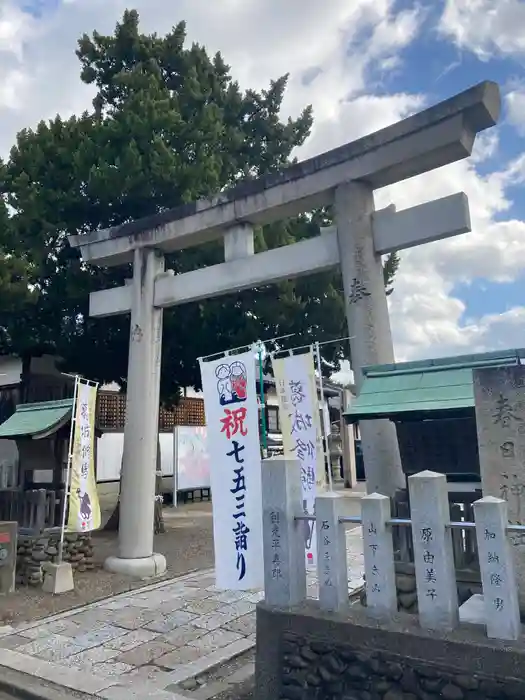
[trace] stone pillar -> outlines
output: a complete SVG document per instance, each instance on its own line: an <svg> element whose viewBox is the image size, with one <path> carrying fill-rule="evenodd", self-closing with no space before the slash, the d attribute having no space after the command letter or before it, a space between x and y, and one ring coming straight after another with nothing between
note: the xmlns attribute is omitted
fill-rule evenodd
<svg viewBox="0 0 525 700"><path fill-rule="evenodd" d="M339 522L339 518L345 515L345 497L339 493L330 492L317 496L315 504L317 539L317 562L320 609L333 612L344 611L348 606L348 583L346 541L346 529L345 524Z"/></svg>
<svg viewBox="0 0 525 700"><path fill-rule="evenodd" d="M352 182L336 188L334 202L340 259L351 353L351 365L354 372L356 388L359 394L363 380L362 367L369 365L393 363L394 356L381 259L374 249L372 222L374 203L372 188L364 183ZM405 487L395 427L389 420L361 421L360 426L368 493L376 492L392 497L398 489Z"/></svg>
<svg viewBox="0 0 525 700"><path fill-rule="evenodd" d="M478 439L480 467L483 495L501 498L506 501L509 521L513 524L525 524L525 366L516 366L473 369L476 425ZM513 552L521 614L525 616L525 533L510 531L509 536Z"/></svg>
<svg viewBox="0 0 525 700"><path fill-rule="evenodd" d="M508 522L507 505L503 499L487 496L475 502L474 508L479 559L482 582L487 636L491 638L510 640L519 639L521 627L517 585L513 553L506 530Z"/></svg>
<svg viewBox="0 0 525 700"><path fill-rule="evenodd" d="M397 599L392 532L387 523L391 516L390 498L379 494L371 494L361 499L362 522L367 609L373 615L386 616L397 613Z"/></svg>
<svg viewBox="0 0 525 700"><path fill-rule="evenodd" d="M164 271L164 257L152 249L135 249L134 254L132 289L133 293L129 350L126 416L124 439L122 484L120 502L119 542L118 557L109 557L104 564L108 571L140 577L147 577L163 574L166 568L166 561L162 555L153 553L153 538L155 495L155 476L158 429L160 380L160 367L162 340L162 310L153 308L155 278Z"/></svg>
<svg viewBox="0 0 525 700"><path fill-rule="evenodd" d="M300 464L298 460L286 460L282 458L264 459L262 465L263 537L264 580L265 602L270 605L287 607L299 604L306 599L306 569L304 547L303 521L295 520L296 516L303 516Z"/></svg>
<svg viewBox="0 0 525 700"><path fill-rule="evenodd" d="M446 526L450 521L447 482L445 475L429 471L424 471L409 477L409 484L414 554L418 600L419 621L422 627L429 629L452 629L459 624L459 611L451 532Z"/></svg>

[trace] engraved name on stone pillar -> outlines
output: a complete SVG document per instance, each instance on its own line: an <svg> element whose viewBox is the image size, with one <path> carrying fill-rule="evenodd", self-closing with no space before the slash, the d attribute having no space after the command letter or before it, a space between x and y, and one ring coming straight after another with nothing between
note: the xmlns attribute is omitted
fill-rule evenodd
<svg viewBox="0 0 525 700"><path fill-rule="evenodd" d="M481 477L484 496L491 496L503 499L507 504L507 510L510 523L525 524L525 367L518 366L473 369L475 408ZM525 533L509 533L509 540L513 546L521 612L525 612Z"/></svg>

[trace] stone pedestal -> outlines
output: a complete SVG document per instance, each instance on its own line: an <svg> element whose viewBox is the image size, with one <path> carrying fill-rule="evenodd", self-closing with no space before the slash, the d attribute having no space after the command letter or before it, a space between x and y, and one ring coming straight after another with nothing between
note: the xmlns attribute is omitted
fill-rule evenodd
<svg viewBox="0 0 525 700"><path fill-rule="evenodd" d="M445 475L429 471L424 471L409 477L409 484L418 604L419 620L422 627L433 630L447 630L455 628L459 622L457 591L451 533L445 526L450 522L447 484Z"/></svg>
<svg viewBox="0 0 525 700"><path fill-rule="evenodd" d="M387 523L391 516L390 498L379 494L370 494L361 500L366 591L368 608L372 614L388 616L397 613L397 603L392 532Z"/></svg>
<svg viewBox="0 0 525 700"><path fill-rule="evenodd" d="M513 553L506 531L508 522L507 506L504 500L489 496L474 502L477 541L482 582L486 624L488 637L499 639L513 640L518 639L521 631L520 616Z"/></svg>
<svg viewBox="0 0 525 700"><path fill-rule="evenodd" d="M304 549L303 521L296 521L294 517L303 515L300 465L298 460L287 460L280 458L270 458L263 461L262 475L263 525L264 589L266 602L271 605L287 607L302 603L306 598L306 573Z"/></svg>
<svg viewBox="0 0 525 700"><path fill-rule="evenodd" d="M525 366L477 369L473 371L474 381L475 407L483 496L492 496L506 501L509 522L521 525L525 523ZM516 576L519 594L519 604L522 617L525 612L525 533L509 533L509 539L513 547Z"/></svg>
<svg viewBox="0 0 525 700"><path fill-rule="evenodd" d="M74 590L73 571L70 563L64 562L58 564L47 562L42 566L43 574L43 579L42 590L47 593L60 594Z"/></svg>
<svg viewBox="0 0 525 700"><path fill-rule="evenodd" d="M345 525L338 520L345 515L345 497L338 493L330 492L317 496L315 508L317 524L317 562L320 609L327 611L343 611L348 608L348 583L346 537Z"/></svg>
<svg viewBox="0 0 525 700"><path fill-rule="evenodd" d="M109 572L128 576L141 579L152 578L164 574L167 566L165 557L162 554L154 553L151 556L142 558L130 559L112 556L107 558L104 563L104 568Z"/></svg>

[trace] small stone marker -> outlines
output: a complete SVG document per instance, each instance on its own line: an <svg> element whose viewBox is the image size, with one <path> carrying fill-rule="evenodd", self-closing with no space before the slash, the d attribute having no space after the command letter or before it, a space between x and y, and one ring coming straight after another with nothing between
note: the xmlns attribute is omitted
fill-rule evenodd
<svg viewBox="0 0 525 700"><path fill-rule="evenodd" d="M345 497L337 493L330 492L317 496L315 504L317 531L317 561L320 608L327 611L342 611L348 607L348 583L345 524L338 521L344 515Z"/></svg>
<svg viewBox="0 0 525 700"><path fill-rule="evenodd" d="M474 502L474 508L479 559L482 582L487 636L491 638L510 640L518 639L521 629L519 605L512 548L506 532L508 518L506 501L489 496Z"/></svg>
<svg viewBox="0 0 525 700"><path fill-rule="evenodd" d="M263 536L264 578L265 602L270 605L287 607L299 604L306 599L306 573L302 521L296 521L294 517L303 515L300 465L298 460L286 460L282 458L269 458L262 461Z"/></svg>
<svg viewBox="0 0 525 700"><path fill-rule="evenodd" d="M521 366L473 369L476 420L483 495L501 498L507 502L509 521L513 524L525 524L525 367ZM525 533L509 533L509 539L513 548L520 609L525 614Z"/></svg>
<svg viewBox="0 0 525 700"><path fill-rule="evenodd" d="M390 499L383 495L375 493L361 498L363 540L367 610L373 615L388 615L397 613L397 600L392 532L387 522L391 517Z"/></svg>
<svg viewBox="0 0 525 700"><path fill-rule="evenodd" d="M17 560L17 547L18 525L17 521L2 521L0 524L0 595L8 594L15 591L16 570Z"/></svg>
<svg viewBox="0 0 525 700"><path fill-rule="evenodd" d="M421 626L428 629L451 629L457 626L459 621L457 590L451 533L445 526L450 520L447 484L445 475L429 471L424 471L409 477L409 486L419 617Z"/></svg>
<svg viewBox="0 0 525 700"><path fill-rule="evenodd" d="M44 592L55 594L62 594L74 590L74 582L71 564L68 562L53 563L49 562L45 562L42 567L44 576L42 588Z"/></svg>

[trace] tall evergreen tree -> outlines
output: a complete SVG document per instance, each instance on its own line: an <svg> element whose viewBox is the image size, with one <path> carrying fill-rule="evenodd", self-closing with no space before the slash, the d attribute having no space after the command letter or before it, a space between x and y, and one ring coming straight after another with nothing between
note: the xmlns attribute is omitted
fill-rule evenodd
<svg viewBox="0 0 525 700"><path fill-rule="evenodd" d="M65 367L102 381L126 382L129 318L93 319L88 318L88 292L122 284L132 274L129 266L108 269L84 265L66 237L116 225L211 195L242 179L257 177L289 165L294 149L305 142L312 124L312 110L308 106L297 118L284 121L279 117L288 76L272 81L266 91L241 90L220 54L211 56L198 43L187 47L184 21L163 37L141 33L137 11L126 11L112 35L86 34L77 42L82 81L97 88L92 110L66 120L59 118L20 132L6 164L0 164L3 227L0 233L0 293L4 286L12 291L0 303L0 351L26 355L44 351L59 354L65 361ZM165 313L162 376L163 399L174 398L181 386L200 385L196 357L284 333L297 333L297 340L346 336L340 277L334 272L171 309ZM317 212L256 230L256 245L258 252L317 234L321 215ZM222 261L222 247L215 243L167 256L167 267L179 273ZM342 348L334 345L326 348L326 358L333 361ZM13 213L5 222L7 207Z"/></svg>

